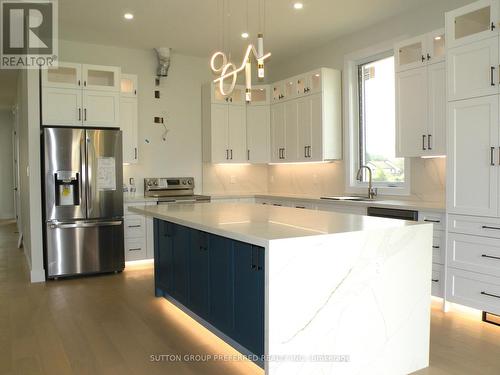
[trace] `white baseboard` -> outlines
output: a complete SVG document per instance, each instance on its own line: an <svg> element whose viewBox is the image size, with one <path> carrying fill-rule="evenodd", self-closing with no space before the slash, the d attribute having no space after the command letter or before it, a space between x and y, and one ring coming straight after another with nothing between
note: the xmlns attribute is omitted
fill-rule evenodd
<svg viewBox="0 0 500 375"><path fill-rule="evenodd" d="M45 277L45 273L44 269L38 269L36 270L31 270L30 274L31 278L31 283L35 283L44 282L46 281Z"/></svg>

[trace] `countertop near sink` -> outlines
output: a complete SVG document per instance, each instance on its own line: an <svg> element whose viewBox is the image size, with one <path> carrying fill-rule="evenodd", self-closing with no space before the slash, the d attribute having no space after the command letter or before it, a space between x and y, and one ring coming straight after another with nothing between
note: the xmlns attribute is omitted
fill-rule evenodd
<svg viewBox="0 0 500 375"><path fill-rule="evenodd" d="M204 193L204 195L210 196L214 201L218 199L252 198L272 199L294 201L299 201L303 202L308 201L312 203L318 203L344 206L348 205L352 206L371 207L389 208L411 210L445 213L445 202L433 202L421 200L389 199L385 199L381 198L370 201L339 201L324 199L318 196L310 195L281 194L277 193L241 193L243 194L230 193L226 194L222 193Z"/></svg>

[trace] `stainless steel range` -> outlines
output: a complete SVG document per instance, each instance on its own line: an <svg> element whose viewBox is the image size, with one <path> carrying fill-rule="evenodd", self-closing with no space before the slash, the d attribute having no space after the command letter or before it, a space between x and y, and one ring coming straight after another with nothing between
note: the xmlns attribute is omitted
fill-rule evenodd
<svg viewBox="0 0 500 375"><path fill-rule="evenodd" d="M144 178L144 193L145 197L152 197L158 199L158 204L175 203L197 203L210 202L210 197L208 196L198 195L194 194L195 183L193 177L182 177L170 178L167 177L163 178Z"/></svg>

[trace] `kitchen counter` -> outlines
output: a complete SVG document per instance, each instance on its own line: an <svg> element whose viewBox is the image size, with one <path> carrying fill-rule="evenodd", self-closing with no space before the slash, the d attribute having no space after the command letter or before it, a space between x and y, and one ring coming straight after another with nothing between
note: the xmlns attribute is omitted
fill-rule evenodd
<svg viewBox="0 0 500 375"><path fill-rule="evenodd" d="M154 197L146 197L139 195L137 195L133 197L128 196L124 194L124 204L142 203L145 202L157 202L158 199Z"/></svg>
<svg viewBox="0 0 500 375"><path fill-rule="evenodd" d="M280 199L284 200L305 202L338 205L360 207L370 207L393 208L409 210L426 211L444 213L446 209L446 204L443 202L433 202L421 200L395 199L396 198L386 199L379 197L370 201L338 201L321 199L321 196L298 194L276 193L244 193L240 194L234 193L230 193L226 194L222 193L206 193L203 195L208 195L215 201L218 199L255 198L270 199Z"/></svg>
<svg viewBox="0 0 500 375"><path fill-rule="evenodd" d="M155 218L155 294L166 298L242 353L259 355L254 360L262 365L268 375L331 373L348 374L407 374L428 366L429 360L432 242L432 224L427 224L338 213L241 203L214 203L131 207L131 211ZM297 355L303 360L297 362L293 360Z"/></svg>

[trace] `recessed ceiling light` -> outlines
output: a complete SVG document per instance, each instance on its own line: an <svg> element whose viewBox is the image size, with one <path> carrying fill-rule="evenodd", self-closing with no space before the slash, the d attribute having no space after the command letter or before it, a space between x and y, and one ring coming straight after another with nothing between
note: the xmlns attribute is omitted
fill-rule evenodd
<svg viewBox="0 0 500 375"><path fill-rule="evenodd" d="M249 36L250 35L246 32L243 32L241 35L241 36L243 39L247 39Z"/></svg>
<svg viewBox="0 0 500 375"><path fill-rule="evenodd" d="M124 14L124 18L127 20L132 20L134 17L135 16L131 13L128 12Z"/></svg>
<svg viewBox="0 0 500 375"><path fill-rule="evenodd" d="M437 41L441 40L443 38L440 36L436 36L434 39Z"/></svg>
<svg viewBox="0 0 500 375"><path fill-rule="evenodd" d="M294 9L301 10L299 9L303 9L303 3L299 2L293 4L294 8Z"/></svg>

